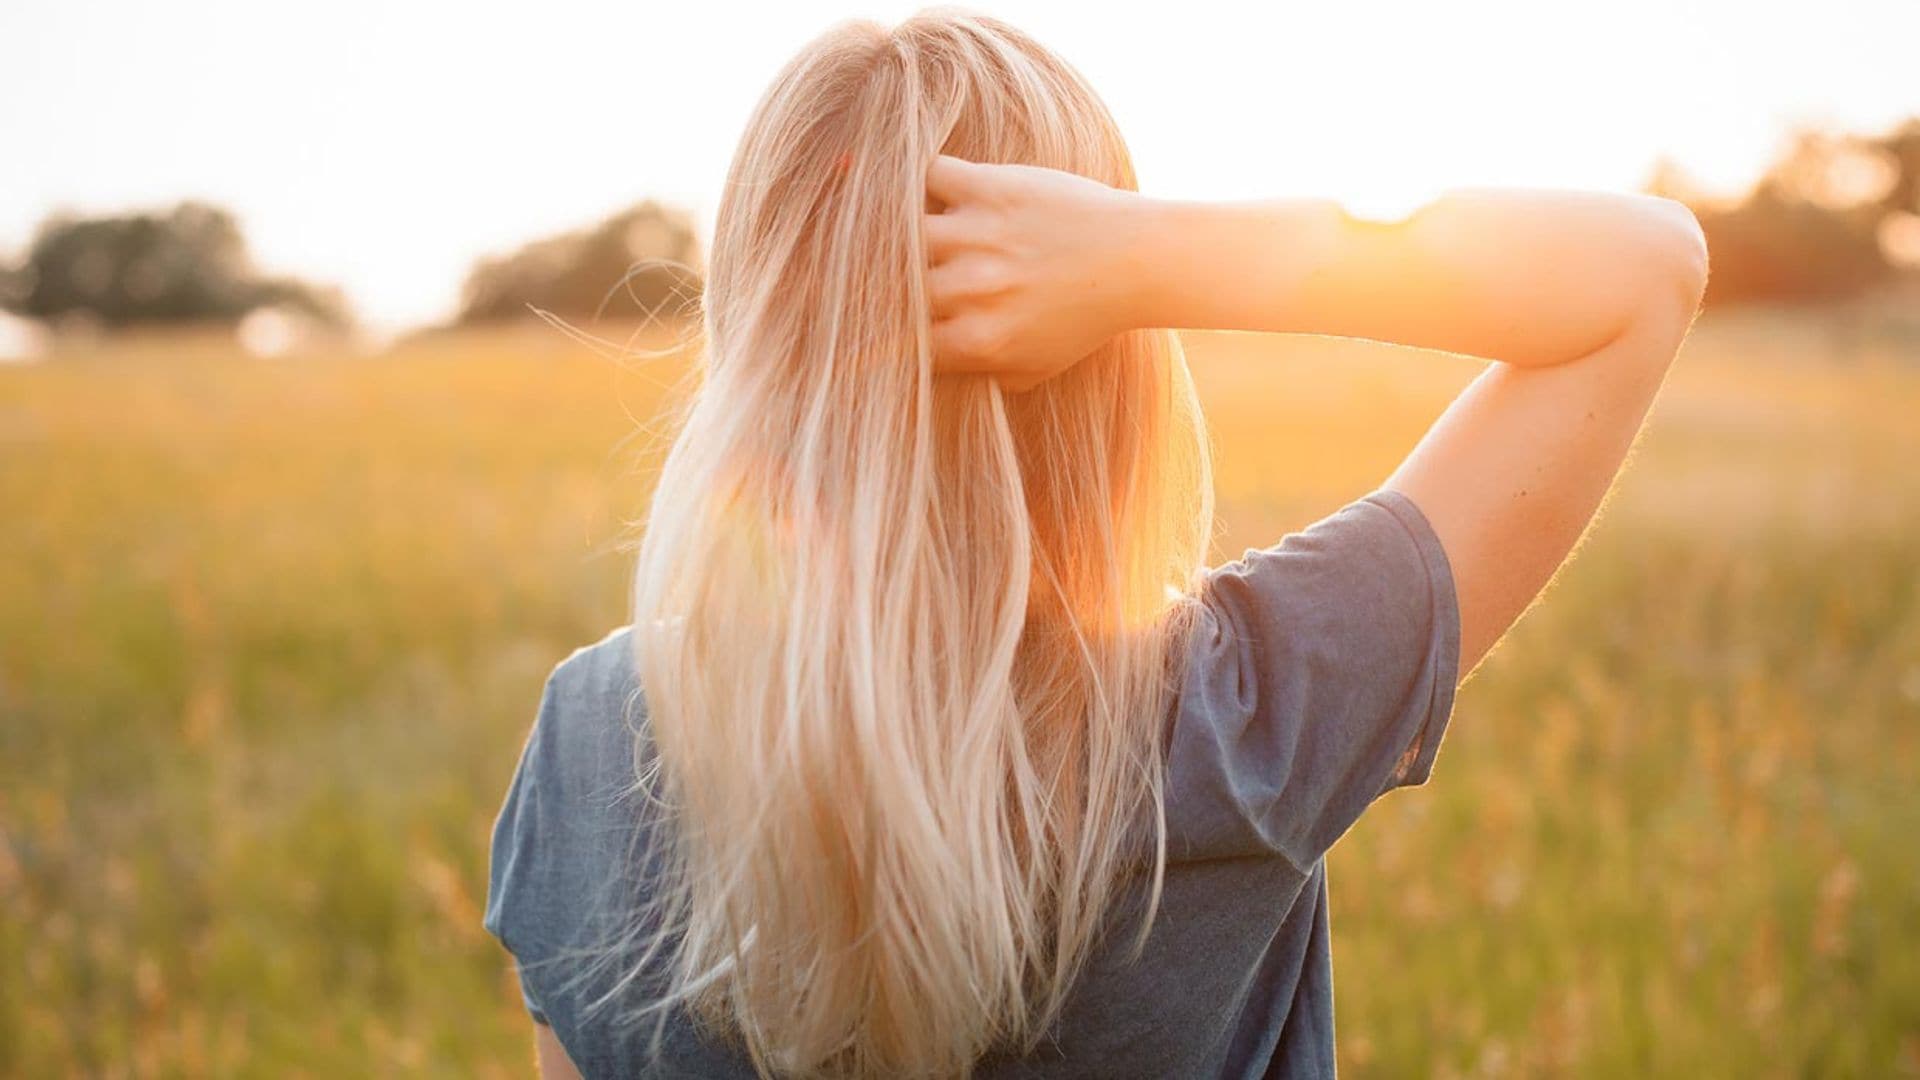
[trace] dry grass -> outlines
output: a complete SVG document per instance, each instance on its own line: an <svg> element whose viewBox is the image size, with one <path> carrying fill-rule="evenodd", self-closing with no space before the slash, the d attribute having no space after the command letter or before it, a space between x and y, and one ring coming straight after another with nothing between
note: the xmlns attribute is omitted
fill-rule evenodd
<svg viewBox="0 0 1920 1080"><path fill-rule="evenodd" d="M0 379L0 1074L525 1073L528 1038L502 955L478 928L487 832L547 668L624 617L626 520L643 504L650 441L634 431L660 408L666 366L621 367L541 330L417 343L387 357L250 361L203 339L127 343L0 374ZM1575 1072L1600 1075L1920 1074L1920 466L1920 344L1862 339L1810 318L1710 323L1699 330L1622 487L1572 570L1466 689L1432 785L1385 800L1333 855L1342 1067L1351 1075ZM1223 552L1270 541L1378 483L1472 366L1353 344L1209 336L1192 347L1219 443Z"/></svg>

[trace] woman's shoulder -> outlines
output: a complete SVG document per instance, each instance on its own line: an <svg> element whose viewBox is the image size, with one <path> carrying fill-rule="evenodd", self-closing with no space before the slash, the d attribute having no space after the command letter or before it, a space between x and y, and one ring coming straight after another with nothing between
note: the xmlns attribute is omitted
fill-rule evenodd
<svg viewBox="0 0 1920 1080"><path fill-rule="evenodd" d="M622 711L638 703L639 689L631 626L621 626L610 631L594 644L580 646L555 666L548 680L547 694L567 709L584 713L601 713L610 710Z"/></svg>
<svg viewBox="0 0 1920 1080"><path fill-rule="evenodd" d="M569 813L600 816L622 821L629 817L639 770L637 752L647 746L648 712L639 682L630 626L613 629L593 644L581 646L555 665L546 682L519 769L540 788L544 802L567 805Z"/></svg>
<svg viewBox="0 0 1920 1080"><path fill-rule="evenodd" d="M503 920L518 905L521 914L540 922L569 913L546 910L573 900L608 852L621 849L637 822L637 739L644 730L645 711L634 672L630 633L623 627L574 652L555 666L548 678L495 827L493 842L493 909L489 920ZM508 946L520 952L512 938L512 920L506 918ZM540 938L554 937L549 926L541 926ZM550 888L554 881L570 882L568 889Z"/></svg>

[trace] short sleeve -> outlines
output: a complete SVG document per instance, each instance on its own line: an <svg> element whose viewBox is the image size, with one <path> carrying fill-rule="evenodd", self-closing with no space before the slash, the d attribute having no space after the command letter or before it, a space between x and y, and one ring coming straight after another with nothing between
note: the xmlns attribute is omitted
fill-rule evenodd
<svg viewBox="0 0 1920 1080"><path fill-rule="evenodd" d="M493 831L489 867L489 884L483 924L515 956L523 1000L532 1019L544 1025L551 1022L538 999L526 966L550 935L542 923L542 912L551 907L546 884L552 877L550 866L542 866L551 859L553 839L542 837L543 810L541 773L547 770L551 749L543 747L544 737L554 727L555 692L551 678L546 685L535 722L523 749Z"/></svg>
<svg viewBox="0 0 1920 1080"><path fill-rule="evenodd" d="M1239 560L1211 571L1204 583L1169 744L1168 815L1171 853L1184 858L1279 854L1304 871L1318 860L1380 794L1428 780L1452 707L1459 665L1459 614L1451 573L1441 544L1417 505L1399 493L1382 489L1266 549L1249 551Z"/></svg>
<svg viewBox="0 0 1920 1080"><path fill-rule="evenodd" d="M635 898L636 860L646 829L635 792L635 724L642 716L626 632L620 630L559 664L545 684L537 713L494 826L483 924L515 958L522 995L530 1014L566 1038L605 972L582 959L607 952L615 935L629 924ZM582 1047L568 1043L578 1064Z"/></svg>

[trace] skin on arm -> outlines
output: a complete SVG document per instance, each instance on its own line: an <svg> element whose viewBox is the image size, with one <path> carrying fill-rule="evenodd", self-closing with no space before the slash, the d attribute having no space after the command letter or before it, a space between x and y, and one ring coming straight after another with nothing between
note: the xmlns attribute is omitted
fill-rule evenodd
<svg viewBox="0 0 1920 1080"><path fill-rule="evenodd" d="M550 1026L536 1023L536 1058L540 1076L547 1080L580 1080L580 1074Z"/></svg>
<svg viewBox="0 0 1920 1080"><path fill-rule="evenodd" d="M1426 514L1449 559L1461 611L1461 673L1468 674L1544 589L1591 523L1634 441L1693 313L1675 308L1649 317L1581 361L1541 368L1491 367L1456 399L1384 485L1407 496Z"/></svg>
<svg viewBox="0 0 1920 1080"><path fill-rule="evenodd" d="M1616 475L1697 309L1706 276L1706 250L1693 216L1677 203L1648 197L1549 192L1465 192L1447 196L1399 224L1362 223L1321 200L1208 205L1154 200L1050 169L967 163L943 156L929 169L929 194L943 210L925 218L936 357L944 370L993 373L1017 390L1059 373L1119 331L1145 326L1330 334L1443 350L1498 361L1458 398L1386 483L1418 504L1439 537L1452 569L1462 617L1461 671L1469 671L1536 597L1586 529Z"/></svg>

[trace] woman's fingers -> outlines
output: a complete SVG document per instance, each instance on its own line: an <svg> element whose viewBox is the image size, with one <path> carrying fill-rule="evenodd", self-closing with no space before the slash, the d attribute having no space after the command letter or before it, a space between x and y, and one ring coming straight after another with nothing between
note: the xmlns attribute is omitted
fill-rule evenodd
<svg viewBox="0 0 1920 1080"><path fill-rule="evenodd" d="M953 315L964 299L955 277L954 264L949 262L933 266L924 274L931 314L937 319Z"/></svg>
<svg viewBox="0 0 1920 1080"><path fill-rule="evenodd" d="M983 167L956 157L939 154L929 166L927 174L927 193L948 206L964 203L976 192L978 181L978 171Z"/></svg>
<svg viewBox="0 0 1920 1080"><path fill-rule="evenodd" d="M929 261L937 261L965 246L970 232L970 227L961 215L947 213L923 215L923 232Z"/></svg>
<svg viewBox="0 0 1920 1080"><path fill-rule="evenodd" d="M946 373L968 370L966 360L959 347L954 319L936 317L931 328L931 343L935 372Z"/></svg>
<svg viewBox="0 0 1920 1080"><path fill-rule="evenodd" d="M994 377L1004 389L1016 392L1026 391L1044 382L1049 372L1030 370L1020 365L1009 363L1002 349L1004 342L980 319L964 317L934 321L932 328L932 344L935 373L951 375L981 375Z"/></svg>
<svg viewBox="0 0 1920 1080"><path fill-rule="evenodd" d="M936 319L932 326L932 344L936 371L951 372L995 373L1002 367L1005 339L989 320L977 315L964 315L957 317Z"/></svg>
<svg viewBox="0 0 1920 1080"><path fill-rule="evenodd" d="M999 262L980 255L971 255L938 262L927 270L926 279L929 301L936 316L952 313L954 309L986 302L1007 292L1012 283Z"/></svg>
<svg viewBox="0 0 1920 1080"><path fill-rule="evenodd" d="M927 195L945 211L922 216L928 268L925 277L933 320L931 344L937 373L993 375L1007 390L1027 390L1044 378L1044 373L1026 370L1015 358L1006 300L1017 288L1018 275L999 246L999 224L995 209L995 170L1005 166L984 165L941 154L928 166Z"/></svg>

